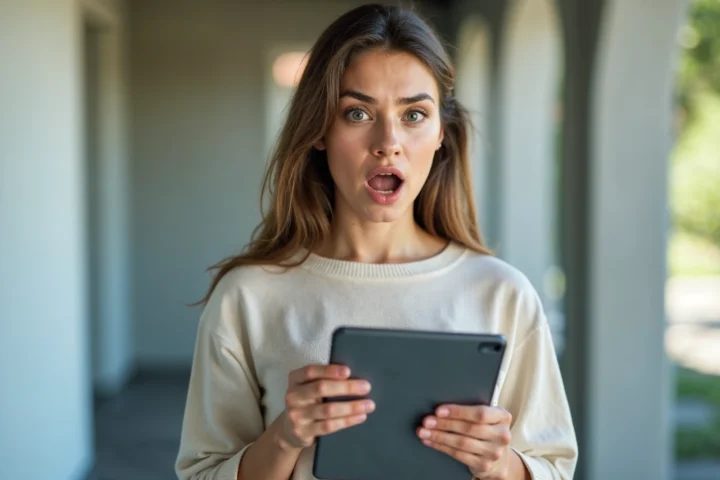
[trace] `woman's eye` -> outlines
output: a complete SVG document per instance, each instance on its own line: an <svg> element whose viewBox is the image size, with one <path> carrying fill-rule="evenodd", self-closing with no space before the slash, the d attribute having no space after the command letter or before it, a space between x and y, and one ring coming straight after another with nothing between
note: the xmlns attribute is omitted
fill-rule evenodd
<svg viewBox="0 0 720 480"><path fill-rule="evenodd" d="M414 110L407 113L406 118L410 123L417 123L423 120L425 116L426 115L422 112L418 110Z"/></svg>
<svg viewBox="0 0 720 480"><path fill-rule="evenodd" d="M357 109L355 109L348 112L348 116L351 121L356 122L360 122L364 120L366 115L364 111Z"/></svg>

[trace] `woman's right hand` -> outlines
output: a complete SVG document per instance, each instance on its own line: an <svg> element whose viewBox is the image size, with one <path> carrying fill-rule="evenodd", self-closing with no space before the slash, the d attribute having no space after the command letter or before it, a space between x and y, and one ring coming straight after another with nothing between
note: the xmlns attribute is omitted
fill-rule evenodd
<svg viewBox="0 0 720 480"><path fill-rule="evenodd" d="M374 410L375 405L372 400L364 399L349 401L341 401L323 402L323 398L329 398L343 396L363 396L370 392L370 384L364 380L349 380L350 372L347 367L338 365L309 365L289 373L287 393L285 399L286 409L283 415L279 436L284 447L300 449L311 446L315 441L316 437L325 435L363 423L366 419L368 414Z"/></svg>

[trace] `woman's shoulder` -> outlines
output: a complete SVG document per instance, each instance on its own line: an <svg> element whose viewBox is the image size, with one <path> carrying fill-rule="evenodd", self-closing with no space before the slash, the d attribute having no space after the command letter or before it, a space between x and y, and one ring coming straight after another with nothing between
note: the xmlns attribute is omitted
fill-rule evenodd
<svg viewBox="0 0 720 480"><path fill-rule="evenodd" d="M239 329L244 328L249 324L256 323L263 315L264 310L278 304L281 299L293 290L291 283L298 284L298 279L292 279L292 270L272 264L237 265L218 277L214 279L212 290L206 299L201 316L201 323L208 331L227 338L233 338L237 337Z"/></svg>
<svg viewBox="0 0 720 480"><path fill-rule="evenodd" d="M246 294L263 293L272 290L276 290L280 287L282 282L289 280L296 268L292 266L284 266L269 263L265 264L250 264L235 266L224 274L218 281L215 290L218 294L223 295L233 292L243 292Z"/></svg>
<svg viewBox="0 0 720 480"><path fill-rule="evenodd" d="M536 295L535 289L527 276L518 268L502 258L492 255L480 253L468 250L462 266L466 273L478 281L495 288L503 287L514 291L520 294L525 294Z"/></svg>
<svg viewBox="0 0 720 480"><path fill-rule="evenodd" d="M468 252L465 261L461 267L472 288L480 298L482 304L488 308L502 325L498 324L498 328L505 330L511 330L523 336L545 322L545 317L542 303L539 295L535 287L523 271L505 260L496 256L472 252Z"/></svg>

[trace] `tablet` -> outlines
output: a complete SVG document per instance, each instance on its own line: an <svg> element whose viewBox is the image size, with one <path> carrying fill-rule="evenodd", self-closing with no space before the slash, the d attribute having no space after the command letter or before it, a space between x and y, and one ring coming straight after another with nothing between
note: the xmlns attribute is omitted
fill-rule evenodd
<svg viewBox="0 0 720 480"><path fill-rule="evenodd" d="M345 365L351 369L351 378L369 380L372 391L365 397L331 398L324 401L338 401L370 397L377 407L362 424L317 438L312 474L319 479L348 480L395 480L399 479L428 480L467 480L471 477L468 467L448 455L423 445L416 432L424 417L433 413L440 404L489 405L492 399L506 345L503 335L347 327L334 330L329 363Z"/></svg>

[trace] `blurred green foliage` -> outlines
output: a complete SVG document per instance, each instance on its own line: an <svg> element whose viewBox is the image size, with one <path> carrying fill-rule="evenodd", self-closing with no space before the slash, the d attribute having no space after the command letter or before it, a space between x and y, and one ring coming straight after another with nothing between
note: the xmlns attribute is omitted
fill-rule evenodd
<svg viewBox="0 0 720 480"><path fill-rule="evenodd" d="M678 109L678 140L673 153L670 180L673 225L676 230L706 241L720 248L720 0L695 0L692 5L687 25L681 29L678 40L683 50L680 59L677 81Z"/></svg>
<svg viewBox="0 0 720 480"><path fill-rule="evenodd" d="M720 459L720 377L712 375L706 375L684 369L679 369L677 377L677 390L679 399L696 399L707 403L715 408L717 414L715 420L699 428L679 427L675 433L676 458L684 460L696 459Z"/></svg>
<svg viewBox="0 0 720 480"><path fill-rule="evenodd" d="M720 274L720 0L694 0L691 4L688 23L681 30L678 40L682 49L677 80L678 114L677 118L678 138L672 157L670 177L670 195L674 233L670 243L669 257L671 275ZM679 427L674 434L677 459L720 459L720 377L680 369L677 378L677 399L698 399L715 408L716 414L714 421L700 427Z"/></svg>
<svg viewBox="0 0 720 480"><path fill-rule="evenodd" d="M691 5L688 23L682 28L678 40L684 50L680 60L678 85L681 104L691 115L694 108L694 99L697 94L710 91L720 95L720 0L695 0Z"/></svg>
<svg viewBox="0 0 720 480"><path fill-rule="evenodd" d="M676 231L669 237L668 252L668 273L670 277L688 276L692 277L707 276L720 276L720 248L705 240L696 236L681 232Z"/></svg>

